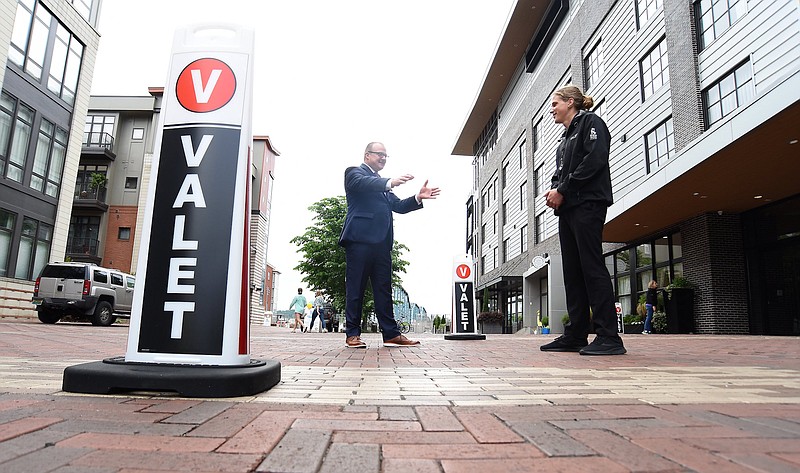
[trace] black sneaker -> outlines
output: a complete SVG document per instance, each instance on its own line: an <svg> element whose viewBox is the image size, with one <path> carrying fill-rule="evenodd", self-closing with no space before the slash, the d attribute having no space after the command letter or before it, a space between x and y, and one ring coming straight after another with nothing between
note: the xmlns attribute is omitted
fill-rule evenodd
<svg viewBox="0 0 800 473"><path fill-rule="evenodd" d="M582 355L621 355L627 352L620 337L610 337L598 335L592 343L583 348L578 352Z"/></svg>
<svg viewBox="0 0 800 473"><path fill-rule="evenodd" d="M583 348L587 346L587 340L565 335L562 335L551 342L547 344L540 346L540 351L567 352L579 352Z"/></svg>

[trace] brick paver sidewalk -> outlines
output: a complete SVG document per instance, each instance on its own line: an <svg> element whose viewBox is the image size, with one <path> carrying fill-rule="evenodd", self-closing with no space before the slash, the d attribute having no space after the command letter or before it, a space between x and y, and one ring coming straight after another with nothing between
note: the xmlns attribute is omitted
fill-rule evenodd
<svg viewBox="0 0 800 473"><path fill-rule="evenodd" d="M278 360L282 365L282 382L270 390L250 397L222 399L185 399L165 392L98 396L61 392L64 367L125 354L128 328L67 324L50 325L0 318L0 472L214 472L496 472L796 472L800 471L800 342L797 337L640 335L625 336L629 355L613 357L583 357L573 353L543 353L537 348L552 336L495 335L484 341L445 341L441 335L419 335L421 347L383 348L376 334L366 334L367 350L345 349L343 334L302 334L272 327L252 326L251 357Z"/></svg>

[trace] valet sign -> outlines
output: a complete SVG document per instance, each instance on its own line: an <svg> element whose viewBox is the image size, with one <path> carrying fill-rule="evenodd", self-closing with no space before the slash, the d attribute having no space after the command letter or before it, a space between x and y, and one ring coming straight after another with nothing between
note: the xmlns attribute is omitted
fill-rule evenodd
<svg viewBox="0 0 800 473"><path fill-rule="evenodd" d="M155 147L137 269L137 282L125 361L188 364L238 365L249 363L249 238L248 234L250 163L253 36L249 30L236 30L221 36L189 28L176 35Z"/></svg>
<svg viewBox="0 0 800 473"><path fill-rule="evenodd" d="M452 332L456 334L476 332L475 302L474 297L474 277L472 273L471 262L467 257L454 259L454 268L453 281L454 287Z"/></svg>

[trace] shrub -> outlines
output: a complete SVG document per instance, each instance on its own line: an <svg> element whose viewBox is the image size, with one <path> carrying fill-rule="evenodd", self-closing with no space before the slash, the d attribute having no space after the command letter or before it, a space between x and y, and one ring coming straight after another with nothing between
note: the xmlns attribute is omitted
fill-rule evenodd
<svg viewBox="0 0 800 473"><path fill-rule="evenodd" d="M652 322L652 331L655 333L663 334L667 332L667 320L666 313L661 311L657 311L653 313Z"/></svg>
<svg viewBox="0 0 800 473"><path fill-rule="evenodd" d="M564 314L561 319L562 323L562 325L566 326L569 321L569 314Z"/></svg>
<svg viewBox="0 0 800 473"><path fill-rule="evenodd" d="M485 311L479 313L478 318L478 322L501 322L503 319L503 314L498 311Z"/></svg>
<svg viewBox="0 0 800 473"><path fill-rule="evenodd" d="M623 316L623 323L628 324L641 323L643 322L643 318L641 315L637 314L629 314Z"/></svg>
<svg viewBox="0 0 800 473"><path fill-rule="evenodd" d="M548 327L549 325L549 319L547 315L545 315L541 317L541 323L543 327Z"/></svg>

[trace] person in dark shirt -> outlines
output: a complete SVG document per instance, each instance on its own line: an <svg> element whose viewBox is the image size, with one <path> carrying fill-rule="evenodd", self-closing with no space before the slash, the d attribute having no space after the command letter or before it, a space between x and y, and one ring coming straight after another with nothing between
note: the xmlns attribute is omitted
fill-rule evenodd
<svg viewBox="0 0 800 473"><path fill-rule="evenodd" d="M658 290L658 283L652 279L648 285L648 289L646 293L646 301L645 305L646 309L646 317L644 323L643 334L650 334L652 329L652 320L655 308L657 306Z"/></svg>
<svg viewBox="0 0 800 473"><path fill-rule="evenodd" d="M544 351L578 352L582 355L624 355L626 351L617 329L614 291L602 251L602 232L608 207L613 203L609 163L610 134L604 121L590 110L594 103L592 97L584 95L578 87L569 85L555 91L552 97L551 110L555 122L563 125L565 129L556 153L556 171L552 180L552 188L543 195L547 204L559 218L559 234L569 321L562 336L539 348ZM587 343L591 323L597 335L592 344Z"/></svg>

